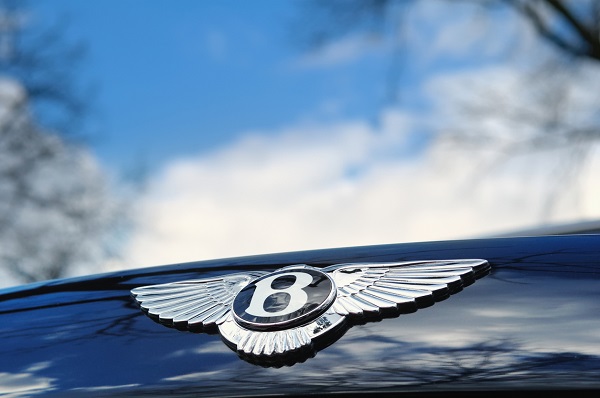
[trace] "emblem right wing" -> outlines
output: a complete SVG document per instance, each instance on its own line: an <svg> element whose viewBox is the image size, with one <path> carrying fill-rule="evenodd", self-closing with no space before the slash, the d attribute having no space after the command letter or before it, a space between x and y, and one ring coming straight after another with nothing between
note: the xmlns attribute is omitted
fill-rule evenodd
<svg viewBox="0 0 600 398"><path fill-rule="evenodd" d="M264 272L253 272L249 273L241 273L206 279L192 280L140 287L133 289L131 293L142 309L150 316L169 326L182 327L192 330L212 327L225 321L230 313L232 301L240 290L254 279L265 274Z"/></svg>
<svg viewBox="0 0 600 398"><path fill-rule="evenodd" d="M437 261L422 261L390 263L339 264L324 268L323 271L329 271L337 286L338 293L332 309L340 315L348 315L360 317L386 315L395 316L399 314L414 312L418 309L430 306L437 302L445 299L489 272L490 266L486 260L439 260Z"/></svg>

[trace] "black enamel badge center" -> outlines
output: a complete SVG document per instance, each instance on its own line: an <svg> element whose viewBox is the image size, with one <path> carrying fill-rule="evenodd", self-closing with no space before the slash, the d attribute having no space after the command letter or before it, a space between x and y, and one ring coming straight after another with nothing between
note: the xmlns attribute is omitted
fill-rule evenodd
<svg viewBox="0 0 600 398"><path fill-rule="evenodd" d="M335 296L334 284L329 275L313 268L291 267L266 275L251 282L239 292L233 302L232 308L235 319L240 325L253 330L278 330L285 329L303 324L316 318L330 306Z"/></svg>

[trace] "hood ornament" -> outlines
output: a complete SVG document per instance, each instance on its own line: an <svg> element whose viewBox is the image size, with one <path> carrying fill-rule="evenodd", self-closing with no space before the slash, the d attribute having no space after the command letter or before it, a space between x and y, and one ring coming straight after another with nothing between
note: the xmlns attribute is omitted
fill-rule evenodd
<svg viewBox="0 0 600 398"><path fill-rule="evenodd" d="M226 275L221 277L176 282L135 288L131 292L143 311L150 317L167 326L198 332L218 329L225 342L243 358L251 362L267 366L290 364L306 359L341 336L353 323L371 321L413 312L445 299L489 273L490 267L486 260L471 259L378 263L358 263L338 264L322 268L300 265L289 266L270 272L256 271Z"/></svg>

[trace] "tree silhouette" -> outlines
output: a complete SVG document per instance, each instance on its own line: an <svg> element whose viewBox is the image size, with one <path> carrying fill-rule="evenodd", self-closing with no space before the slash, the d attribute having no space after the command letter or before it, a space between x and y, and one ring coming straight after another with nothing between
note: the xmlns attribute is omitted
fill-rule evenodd
<svg viewBox="0 0 600 398"><path fill-rule="evenodd" d="M86 115L86 101L78 90L75 70L82 53L82 46L66 43L59 25L48 28L33 24L31 16L19 1L1 1L0 6L0 270L21 282L26 282L63 277L76 268L99 260L109 254L105 244L108 231L115 226L120 209L109 193L108 182L99 166L88 152L71 140Z"/></svg>
<svg viewBox="0 0 600 398"><path fill-rule="evenodd" d="M449 142L475 151L495 149L489 161L491 168L513 156L545 151L555 158L556 170L550 170L549 193L545 202L540 206L542 219L550 216L560 196L573 184L600 138L600 110L597 105L599 98L592 95L596 89L590 86L588 99L575 92L574 85L587 80L591 83L600 80L600 0L590 0L571 2L556 0L515 0L444 1L449 13L455 5L467 5L478 11L478 24L498 17L498 12L503 12L502 17L516 20L523 36L533 31L536 47L520 53L512 60L520 76L508 87L502 85L496 75L476 86L471 80L457 85L456 90L469 94L460 99L445 99L454 103L455 113L463 115L459 123L449 124L437 131L438 142ZM412 9L423 3L412 1L382 0L313 0L308 7L311 23L294 32L302 45L311 50L319 49L345 36L352 35L385 38L396 44L396 51L389 56L394 58L408 39L402 35L402 25L406 23ZM395 102L403 95L398 82L403 67L397 62L391 62L386 91L388 101ZM504 50L509 49L504 61L515 57L510 49L515 39L499 28L480 38L486 41L490 36L504 38ZM500 124L506 127L503 132L493 127ZM500 25L489 25L488 29L496 29ZM401 62L408 63L410 59L402 58Z"/></svg>

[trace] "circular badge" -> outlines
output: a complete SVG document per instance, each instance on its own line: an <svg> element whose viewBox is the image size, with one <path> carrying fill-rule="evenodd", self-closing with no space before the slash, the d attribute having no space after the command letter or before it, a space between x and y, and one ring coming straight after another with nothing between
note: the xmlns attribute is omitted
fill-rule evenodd
<svg viewBox="0 0 600 398"><path fill-rule="evenodd" d="M328 309L335 297L335 284L329 275L315 268L303 266L285 268L261 277L251 282L238 293L233 302L232 308L235 320L240 325L252 330L280 330L287 329L304 324L316 318Z"/></svg>

